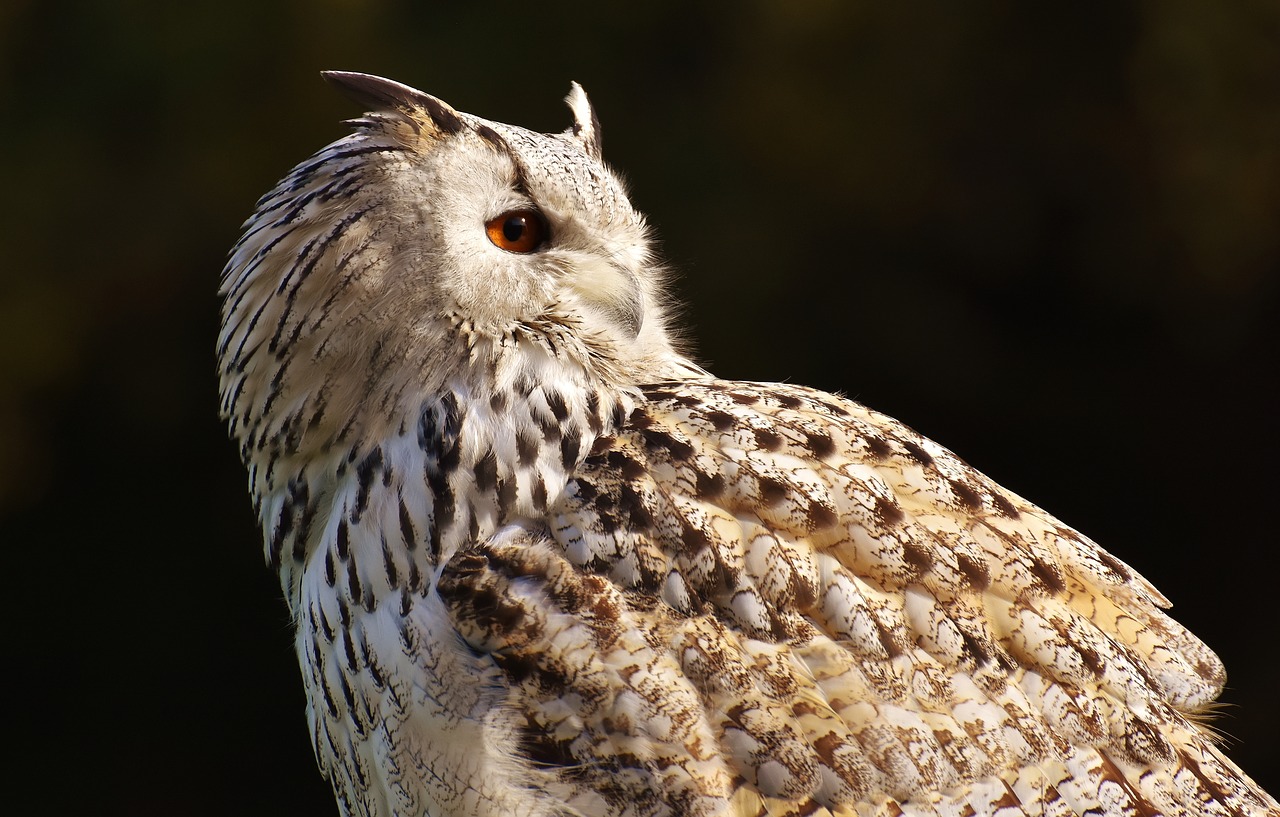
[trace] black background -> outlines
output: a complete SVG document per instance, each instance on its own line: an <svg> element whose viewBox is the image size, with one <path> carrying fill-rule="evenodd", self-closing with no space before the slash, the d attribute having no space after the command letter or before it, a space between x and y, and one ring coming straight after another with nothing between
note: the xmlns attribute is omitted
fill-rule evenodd
<svg viewBox="0 0 1280 817"><path fill-rule="evenodd" d="M32 813L332 815L335 808L311 756L285 609L262 558L240 467L218 421L213 351L219 269L256 197L360 112L318 79L321 68L361 70L395 77L482 116L554 132L569 124L561 99L572 78L585 84L603 121L605 151L656 226L701 359L721 376L799 382L841 391L904 420L1089 535L1144 573L1175 603L1174 614L1221 653L1232 675L1217 726L1230 736L1231 754L1260 781L1280 790L1275 602L1278 282L1280 278L1280 6L1270 0L1214 4L1177 0L1058 4L778 3L483 4L383 2L14 2L0 9L0 153L5 159L0 211L0 546L3 550L5 705L8 803L32 802Z"/></svg>

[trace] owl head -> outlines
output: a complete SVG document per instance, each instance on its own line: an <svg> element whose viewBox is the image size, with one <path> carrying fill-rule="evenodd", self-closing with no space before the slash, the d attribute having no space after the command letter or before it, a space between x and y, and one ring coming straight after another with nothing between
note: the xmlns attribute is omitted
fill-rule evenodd
<svg viewBox="0 0 1280 817"><path fill-rule="evenodd" d="M223 410L246 455L271 448L279 455L394 425L430 394L445 390L483 390L496 377L563 377L595 379L619 388L665 377L687 364L674 349L667 329L659 268L652 257L644 218L633 209L619 180L601 160L600 126L583 90L575 82L567 99L574 122L564 133L542 134L460 113L437 98L389 80L358 73L327 72L324 76L368 108L365 116L351 121L354 131L297 166L259 202L223 273L223 329L219 341Z"/></svg>

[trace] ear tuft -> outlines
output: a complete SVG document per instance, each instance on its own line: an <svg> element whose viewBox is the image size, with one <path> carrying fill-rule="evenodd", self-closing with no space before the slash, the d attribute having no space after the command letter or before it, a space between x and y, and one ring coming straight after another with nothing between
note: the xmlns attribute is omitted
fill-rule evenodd
<svg viewBox="0 0 1280 817"><path fill-rule="evenodd" d="M373 111L393 110L403 112L421 111L426 113L438 130L446 134L454 134L463 129L463 122L459 115L451 106L435 97L403 84L385 78L363 73L339 71L324 71L321 76L334 85L359 104L370 106Z"/></svg>
<svg viewBox="0 0 1280 817"><path fill-rule="evenodd" d="M599 121L583 88L576 82L572 82L570 91L565 100L574 115L574 123L568 133L580 142L585 152L590 156L598 160L601 158L601 131Z"/></svg>

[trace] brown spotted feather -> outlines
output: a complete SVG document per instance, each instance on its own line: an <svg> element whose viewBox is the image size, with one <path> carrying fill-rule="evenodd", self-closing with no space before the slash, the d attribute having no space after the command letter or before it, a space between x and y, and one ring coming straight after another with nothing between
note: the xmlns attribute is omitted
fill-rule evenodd
<svg viewBox="0 0 1280 817"><path fill-rule="evenodd" d="M493 655L510 680L508 703L524 714L526 749L552 772L551 791L587 813L754 815L908 813L1108 814L1259 814L1275 806L1230 764L1194 720L1225 681L1213 653L1158 609L1166 603L1141 577L1086 538L975 472L955 456L890 419L841 398L790 385L688 381L650 386L624 426L599 439L550 513L550 536L467 550L447 566L440 589L467 644Z"/></svg>

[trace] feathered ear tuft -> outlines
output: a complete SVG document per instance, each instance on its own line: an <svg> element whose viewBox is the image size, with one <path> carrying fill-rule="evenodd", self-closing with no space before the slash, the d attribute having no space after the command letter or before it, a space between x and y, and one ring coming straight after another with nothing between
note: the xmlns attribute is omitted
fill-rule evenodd
<svg viewBox="0 0 1280 817"><path fill-rule="evenodd" d="M463 129L463 122L459 115L451 106L435 97L395 81L363 73L339 71L323 71L322 76L359 104L370 106L373 111L395 110L403 112L421 111L425 112L437 129L446 134L454 134Z"/></svg>
<svg viewBox="0 0 1280 817"><path fill-rule="evenodd" d="M601 131L599 121L583 88L576 82L572 82L570 91L565 100L574 115L574 123L569 133L580 142L585 152L590 156L598 160L601 158Z"/></svg>

